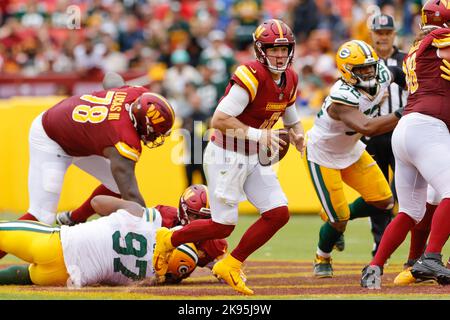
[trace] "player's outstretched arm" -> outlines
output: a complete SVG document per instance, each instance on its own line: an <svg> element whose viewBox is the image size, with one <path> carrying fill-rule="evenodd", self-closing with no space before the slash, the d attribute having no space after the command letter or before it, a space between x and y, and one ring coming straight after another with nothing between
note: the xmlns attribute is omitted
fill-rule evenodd
<svg viewBox="0 0 450 320"><path fill-rule="evenodd" d="M110 165L112 174L119 189L121 195L123 199L136 202L145 207L145 202L139 190L135 174L135 168L136 162L133 161L124 157L119 153L115 147L109 147L104 150L104 154L110 161Z"/></svg>
<svg viewBox="0 0 450 320"><path fill-rule="evenodd" d="M98 214L102 216L106 216L120 209L124 209L131 214L140 217L142 217L144 210L142 206L135 202L125 200L110 196L104 195L99 195L94 197L91 201L91 205Z"/></svg>
<svg viewBox="0 0 450 320"><path fill-rule="evenodd" d="M342 104L333 103L328 110L329 115L334 119L342 121L350 128L356 132L364 135L370 137L382 134L393 130L401 116L401 112L397 112L374 118L368 117L355 107ZM349 132L350 135L352 132Z"/></svg>

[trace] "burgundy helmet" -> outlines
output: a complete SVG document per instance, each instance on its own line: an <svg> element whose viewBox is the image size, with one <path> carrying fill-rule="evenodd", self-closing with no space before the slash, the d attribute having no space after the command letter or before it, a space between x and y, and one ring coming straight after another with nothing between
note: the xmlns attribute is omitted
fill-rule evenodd
<svg viewBox="0 0 450 320"><path fill-rule="evenodd" d="M428 0L423 6L421 15L422 29L437 27L441 27L450 28L450 7L447 1L433 0Z"/></svg>
<svg viewBox="0 0 450 320"><path fill-rule="evenodd" d="M129 113L138 134L146 146L150 148L158 147L164 143L165 137L169 136L175 120L175 114L173 109L167 100L161 95L154 93L144 93L132 103Z"/></svg>
<svg viewBox="0 0 450 320"><path fill-rule="evenodd" d="M191 221L199 219L207 219L211 218L209 203L208 189L205 185L201 184L196 184L190 186L185 190L180 198L179 203L179 209L178 211L179 219L182 225L186 225Z"/></svg>
<svg viewBox="0 0 450 320"><path fill-rule="evenodd" d="M271 71L275 73L280 73L286 70L292 62L295 48L295 38L293 33L291 30L283 21L275 19L265 20L261 25L258 26L253 34L254 49L257 60L266 66ZM276 66L272 66L267 58L266 49L275 46L287 46L289 50L288 59L286 63L283 67L279 68Z"/></svg>

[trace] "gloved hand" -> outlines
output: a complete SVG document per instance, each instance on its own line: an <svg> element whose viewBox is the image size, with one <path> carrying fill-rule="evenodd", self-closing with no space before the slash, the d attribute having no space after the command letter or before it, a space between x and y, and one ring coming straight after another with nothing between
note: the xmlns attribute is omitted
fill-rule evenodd
<svg viewBox="0 0 450 320"><path fill-rule="evenodd" d="M394 113L396 117L401 118L403 114L404 110L404 107L397 109Z"/></svg>
<svg viewBox="0 0 450 320"><path fill-rule="evenodd" d="M440 69L444 72L441 75L442 78L448 81L450 81L450 62L446 61L448 60L443 59L442 61L444 65L440 66Z"/></svg>

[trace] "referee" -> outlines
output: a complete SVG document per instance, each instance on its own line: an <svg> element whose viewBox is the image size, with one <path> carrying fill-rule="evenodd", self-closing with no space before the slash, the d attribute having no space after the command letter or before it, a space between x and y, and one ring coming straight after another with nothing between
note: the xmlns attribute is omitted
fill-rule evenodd
<svg viewBox="0 0 450 320"><path fill-rule="evenodd" d="M395 25L393 17L385 14L378 14L373 17L370 24L370 35L373 47L380 59L380 63L384 63L387 66L396 66L402 69L402 61L407 53L401 51L393 44L396 36ZM389 181L389 166L393 172L395 169L395 160L392 149L391 144L392 131L381 135L370 138L366 137L361 138L368 145L366 149L369 153L377 162L387 180ZM386 95L380 104L379 115L385 115L393 112L406 105L407 94L407 90L404 90L395 83L392 83L389 87ZM388 224L392 220L392 215L379 215L371 217L371 229L374 239L374 245L372 255L376 253L384 231ZM394 184L391 185L395 199L396 196Z"/></svg>

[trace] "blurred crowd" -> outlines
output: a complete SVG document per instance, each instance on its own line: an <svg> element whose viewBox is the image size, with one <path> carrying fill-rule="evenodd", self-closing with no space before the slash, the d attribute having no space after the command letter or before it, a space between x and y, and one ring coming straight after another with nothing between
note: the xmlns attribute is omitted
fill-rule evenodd
<svg viewBox="0 0 450 320"><path fill-rule="evenodd" d="M238 64L253 58L252 33L263 20L270 18L281 18L292 28L297 40L293 67L299 76L298 112L303 115L315 114L321 106L331 84L337 77L334 59L336 48L352 37L370 42L367 21L370 15L380 12L394 15L397 25L397 45L401 48L408 48L419 24L421 0L182 0L45 0L41 1L21 0L0 0L0 75L14 75L22 77L33 77L51 74L71 74L83 79L111 71L122 73L137 71L146 79L150 90L161 93L171 101L184 128L190 135L191 139L187 139L186 163L195 163L193 148L208 126L208 121L225 89L229 78ZM201 166L186 166L188 185L192 179L193 171L201 171Z"/></svg>
<svg viewBox="0 0 450 320"><path fill-rule="evenodd" d="M0 73L17 74L30 77L50 73L76 73L83 77L88 77L97 72L102 73L109 71L122 72L137 70L148 76L153 90L165 94L173 101L179 116L183 118L195 110L210 115L224 91L229 77L237 64L253 58L252 43L252 32L262 20L274 17L282 19L291 26L297 38L296 55L294 66L300 77L300 94L298 104L301 112L315 111L319 108L330 84L337 76L334 61L334 52L341 43L352 37L368 41L367 18L377 10L393 15L397 19L398 47L407 48L417 28L422 2L418 0L217 0L183 0L179 1L159 0L46 0L42 1L20 0L1 0L0 5Z"/></svg>

